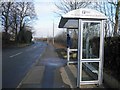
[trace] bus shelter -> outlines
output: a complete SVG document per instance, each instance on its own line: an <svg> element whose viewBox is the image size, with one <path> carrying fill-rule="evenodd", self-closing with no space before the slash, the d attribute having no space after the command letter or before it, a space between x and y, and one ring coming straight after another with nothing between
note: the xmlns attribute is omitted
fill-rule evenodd
<svg viewBox="0 0 120 90"><path fill-rule="evenodd" d="M70 29L78 29L78 47L79 48L70 50L68 46L68 50L67 48L68 55L67 53L68 59L68 63L69 61L69 52L73 50L77 51L78 55L76 56L78 57L77 62L77 87L79 87L84 84L96 84L101 85L103 80L103 67L104 43L104 25L105 21L107 18L104 14L95 10L91 9L84 8L80 8L80 9L73 10L62 16L60 21L59 24L59 28L66 28L68 32L69 32L69 28ZM69 33L68 33L67 34L68 37L69 35Z"/></svg>

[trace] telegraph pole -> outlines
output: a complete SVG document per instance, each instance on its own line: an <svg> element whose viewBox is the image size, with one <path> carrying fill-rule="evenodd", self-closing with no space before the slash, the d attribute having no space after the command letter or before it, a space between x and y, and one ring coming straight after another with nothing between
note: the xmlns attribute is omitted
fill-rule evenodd
<svg viewBox="0 0 120 90"><path fill-rule="evenodd" d="M53 21L53 46L54 44L54 19Z"/></svg>

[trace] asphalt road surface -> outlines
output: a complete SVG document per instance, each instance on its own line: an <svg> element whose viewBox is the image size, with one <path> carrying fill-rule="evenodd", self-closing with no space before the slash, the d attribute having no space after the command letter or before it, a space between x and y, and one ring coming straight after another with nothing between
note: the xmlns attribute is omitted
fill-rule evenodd
<svg viewBox="0 0 120 90"><path fill-rule="evenodd" d="M40 56L43 52L46 46L46 44L42 42L37 42L29 46L22 48L14 48L4 49L2 52L2 88L16 88L21 81L27 73L28 71L36 61L37 60L38 60Z"/></svg>

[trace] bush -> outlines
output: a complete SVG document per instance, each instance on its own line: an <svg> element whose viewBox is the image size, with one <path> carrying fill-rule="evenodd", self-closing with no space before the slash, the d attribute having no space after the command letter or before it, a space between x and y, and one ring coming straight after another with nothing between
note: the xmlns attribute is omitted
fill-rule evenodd
<svg viewBox="0 0 120 90"><path fill-rule="evenodd" d="M21 30L20 32L19 30L18 38L17 38L19 43L30 43L32 40L32 32L31 31L27 31Z"/></svg>
<svg viewBox="0 0 120 90"><path fill-rule="evenodd" d="M26 31L25 34L25 41L26 43L30 43L32 40L32 32L28 31Z"/></svg>
<svg viewBox="0 0 120 90"><path fill-rule="evenodd" d="M9 33L3 32L2 33L2 44L7 44L11 41L10 40L11 35Z"/></svg>
<svg viewBox="0 0 120 90"><path fill-rule="evenodd" d="M120 69L119 71L120 65L120 37L111 37L113 38L109 37L107 39L106 37L105 48L105 58L104 56L105 67L108 68L113 71L116 77L119 77L120 75Z"/></svg>

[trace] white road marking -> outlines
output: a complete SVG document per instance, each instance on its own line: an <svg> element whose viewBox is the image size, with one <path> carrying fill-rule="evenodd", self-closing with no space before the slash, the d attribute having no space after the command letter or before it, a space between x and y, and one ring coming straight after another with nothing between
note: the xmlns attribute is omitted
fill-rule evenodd
<svg viewBox="0 0 120 90"><path fill-rule="evenodd" d="M14 57L23 53L24 52L19 52L19 53L9 56L10 58Z"/></svg>

